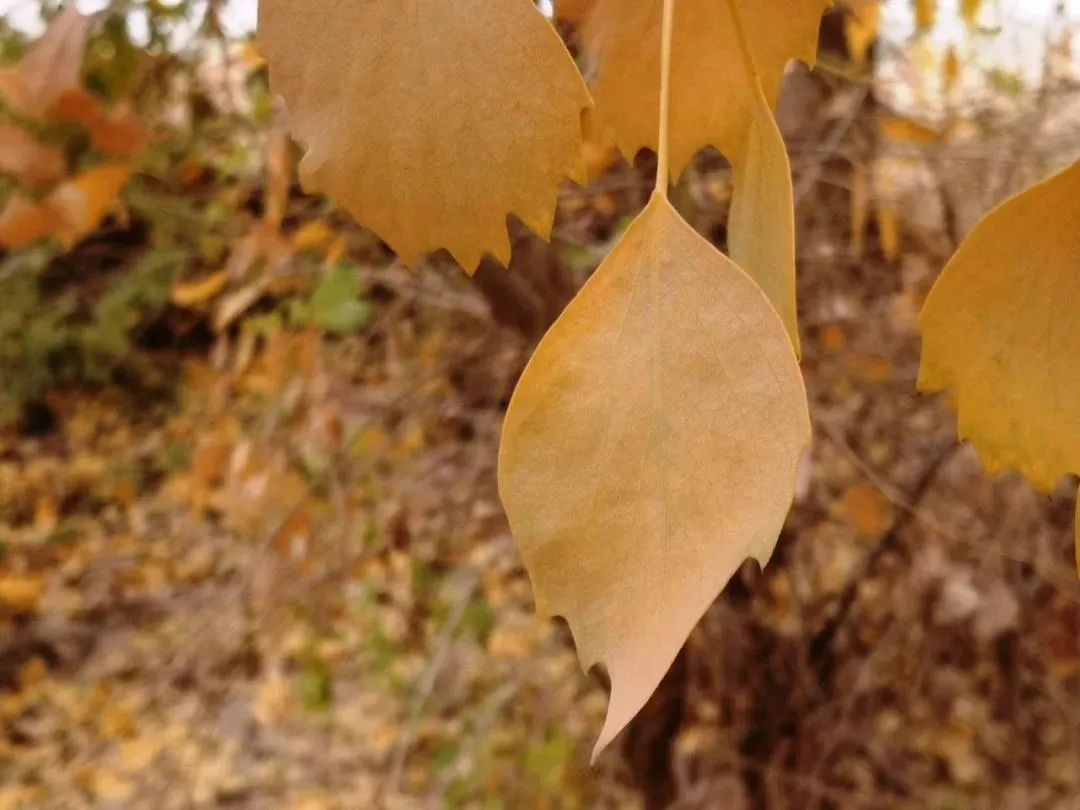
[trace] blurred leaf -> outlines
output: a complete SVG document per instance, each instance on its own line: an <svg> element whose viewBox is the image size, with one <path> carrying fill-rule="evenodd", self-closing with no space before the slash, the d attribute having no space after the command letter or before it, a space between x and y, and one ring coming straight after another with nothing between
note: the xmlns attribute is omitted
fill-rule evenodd
<svg viewBox="0 0 1080 810"><path fill-rule="evenodd" d="M11 174L21 183L35 185L53 183L62 177L66 169L63 151L59 147L43 144L27 131L14 125L0 124L0 172Z"/></svg>
<svg viewBox="0 0 1080 810"><path fill-rule="evenodd" d="M307 319L311 324L332 334L343 334L355 331L366 325L371 315L370 305L360 298L359 278L355 267L343 265L332 270L323 277L312 295L307 307Z"/></svg>
<svg viewBox="0 0 1080 810"><path fill-rule="evenodd" d="M0 93L4 94L8 106L25 115L39 117L48 111L58 100L64 91L78 86L88 37L93 23L93 17L81 15L72 3L52 19L42 36L27 49L16 70L8 79L0 84Z"/></svg>

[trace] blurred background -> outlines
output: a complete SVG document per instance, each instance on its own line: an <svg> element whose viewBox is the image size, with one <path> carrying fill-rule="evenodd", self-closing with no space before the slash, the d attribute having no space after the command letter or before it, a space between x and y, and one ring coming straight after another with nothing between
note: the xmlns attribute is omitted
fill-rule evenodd
<svg viewBox="0 0 1080 810"><path fill-rule="evenodd" d="M255 1L115 0L78 4L84 19L43 0L0 0L0 623L0 808L595 808L1080 808L1080 589L1072 560L1073 483L1046 497L1012 475L989 480L971 449L958 444L948 400L916 394L918 308L945 261L975 220L1001 198L1080 156L1080 2L1049 0L842 0L824 18L819 69L791 65L778 115L792 156L799 237L799 288L806 374L815 428L813 460L771 565L744 567L705 616L648 707L590 771L587 758L607 705L603 676L580 672L566 627L534 617L529 586L496 496L494 469L502 413L531 348L644 202L652 186L650 155L628 166L598 137L587 145L595 180L585 189L567 183L550 247L515 224L512 270L484 264L473 281L441 254L412 271L328 200L300 191L295 158L254 37ZM706 150L683 176L672 198L697 229L723 249L731 187L727 162ZM30 47L45 30L56 48Z"/></svg>

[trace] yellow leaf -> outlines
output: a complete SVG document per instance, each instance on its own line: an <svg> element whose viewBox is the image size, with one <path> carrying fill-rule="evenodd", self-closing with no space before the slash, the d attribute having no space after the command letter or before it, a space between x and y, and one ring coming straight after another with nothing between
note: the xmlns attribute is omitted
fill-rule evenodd
<svg viewBox="0 0 1080 810"><path fill-rule="evenodd" d="M89 170L60 185L42 202L32 202L18 195L12 196L0 218L0 246L16 250L44 238L55 237L64 247L69 247L96 228L115 202L118 194L130 175L130 168L121 164L105 164Z"/></svg>
<svg viewBox="0 0 1080 810"><path fill-rule="evenodd" d="M1051 490L1063 474L1080 472L1080 234L1080 166L1080 161L1006 201L979 222L957 250L930 292L918 322L924 338L919 383L924 390L950 390L957 402L960 435L971 440L990 472L1015 467L1041 489Z"/></svg>
<svg viewBox="0 0 1080 810"><path fill-rule="evenodd" d="M507 264L511 252L505 217L512 212L543 237L550 235L560 178L586 179L581 153L581 112L590 106L589 94L568 52L543 14L527 0L427 0L404 8L392 0L298 3L293 0L264 0L259 9L261 42L270 66L271 85L288 103L293 133L309 150L299 169L305 185L330 194L389 244L409 264L426 252L445 247L466 270L473 271L486 251Z"/></svg>
<svg viewBox="0 0 1080 810"><path fill-rule="evenodd" d="M689 227L661 194L656 195L544 338L521 378L506 416L499 465L499 491L534 586L538 610L566 616L585 667L604 662L612 679L612 698L596 750L601 750L645 703L696 622L746 557L767 562L793 498L798 461L810 439L805 391L788 336L773 307L747 275Z"/></svg>
<svg viewBox="0 0 1080 810"><path fill-rule="evenodd" d="M847 490L837 506L837 511L839 518L866 537L875 537L885 533L889 529L891 522L889 503L877 488L866 484L852 486Z"/></svg>
<svg viewBox="0 0 1080 810"><path fill-rule="evenodd" d="M225 270L221 270L196 281L184 283L178 283L172 288L171 301L176 305L182 307L192 307L212 299L226 287L229 279L228 274Z"/></svg>
<svg viewBox="0 0 1080 810"><path fill-rule="evenodd" d="M670 121L670 164L677 177L698 149L712 144L729 158L742 147L747 128L756 116L755 88L744 80L744 69L730 13L723 0L679 0L675 10ZM594 62L592 88L598 116L613 128L619 147L630 160L642 147L657 148L659 127L658 105L660 74L660 31L662 3L651 0L597 0L581 31L587 57ZM815 60L820 16L831 0L739 0L752 56L768 106L775 107L784 68L789 59L798 58L812 65Z"/></svg>
<svg viewBox="0 0 1080 810"><path fill-rule="evenodd" d="M800 353L796 305L794 204L790 164L782 136L763 92L747 39L743 41L742 77L754 94L753 113L741 142L729 155L733 168L733 197L728 228L730 258L749 274L765 293L782 318L791 338L796 354ZM738 36L742 36L745 28L735 0L728 0L731 21Z"/></svg>
<svg viewBox="0 0 1080 810"><path fill-rule="evenodd" d="M57 188L45 203L59 213L62 224L55 234L62 244L69 247L96 228L114 204L120 191L126 183L131 173L130 167L124 164L111 163L98 166L84 172Z"/></svg>
<svg viewBox="0 0 1080 810"><path fill-rule="evenodd" d="M982 6L982 0L962 0L961 5L961 14L962 18L967 24L971 25L976 23Z"/></svg>
<svg viewBox="0 0 1080 810"><path fill-rule="evenodd" d="M7 575L0 577L0 604L21 611L31 611L36 609L44 591L45 582L39 577L26 575Z"/></svg>
<svg viewBox="0 0 1080 810"><path fill-rule="evenodd" d="M920 31L924 31L933 27L936 21L937 13L937 0L913 0L914 4L915 20L916 29Z"/></svg>
<svg viewBox="0 0 1080 810"><path fill-rule="evenodd" d="M308 250L316 250L327 244L335 235L334 230L322 220L315 220L304 224L291 236L291 245L293 250L297 252Z"/></svg>
<svg viewBox="0 0 1080 810"><path fill-rule="evenodd" d="M0 172L11 174L22 183L31 184L46 184L54 182L64 175L65 168L64 154L58 147L42 144L24 129L11 125L0 124Z"/></svg>
<svg viewBox="0 0 1080 810"><path fill-rule="evenodd" d="M877 38L880 22L880 0L849 0L847 12L844 18L844 34L849 54L853 62L860 67L865 66L871 48Z"/></svg>
<svg viewBox="0 0 1080 810"><path fill-rule="evenodd" d="M875 209L875 218L878 229L881 248L883 256L890 262L896 261L900 252L900 227L899 216L896 208L891 202L879 201Z"/></svg>

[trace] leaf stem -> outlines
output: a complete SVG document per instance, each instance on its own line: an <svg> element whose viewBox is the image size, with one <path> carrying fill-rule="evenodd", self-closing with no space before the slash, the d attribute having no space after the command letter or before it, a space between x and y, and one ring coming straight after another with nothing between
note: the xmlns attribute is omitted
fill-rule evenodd
<svg viewBox="0 0 1080 810"><path fill-rule="evenodd" d="M671 57L673 33L673 21L675 0L664 0L661 36L661 69L658 160L655 193L667 198L669 181L669 145L671 74Z"/></svg>

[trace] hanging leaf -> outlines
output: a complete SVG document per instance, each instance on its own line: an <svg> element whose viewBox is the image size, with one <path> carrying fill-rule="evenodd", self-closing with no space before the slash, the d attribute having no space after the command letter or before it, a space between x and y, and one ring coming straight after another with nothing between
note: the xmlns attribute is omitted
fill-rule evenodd
<svg viewBox="0 0 1080 810"><path fill-rule="evenodd" d="M753 114L740 145L729 155L733 168L733 198L728 227L729 252L732 260L747 272L762 289L784 321L797 355L800 351L796 305L795 242L794 205L791 170L783 138L761 87L757 66L753 62L741 14L735 0L727 0L732 23L740 40L742 73L746 84L753 92Z"/></svg>
<svg viewBox="0 0 1080 810"><path fill-rule="evenodd" d="M970 439L991 472L1015 467L1041 489L1050 490L1064 474L1080 472L1080 194L1080 166L1079 162L1006 201L979 222L957 250L930 292L919 321L924 340L919 382L923 390L950 390L957 401L960 436Z"/></svg>
<svg viewBox="0 0 1080 810"><path fill-rule="evenodd" d="M742 147L747 128L757 115L754 87L743 80L743 63L728 6L721 0L679 0L675 11L671 111L671 167L678 176L697 150L712 144L730 158ZM594 62L592 86L598 116L613 127L620 150L630 159L643 147L657 149L661 4L652 0L596 0L581 30L587 56ZM768 106L775 107L784 68L789 59L798 58L812 65L815 60L820 16L831 0L739 0L752 56Z"/></svg>
<svg viewBox="0 0 1080 810"><path fill-rule="evenodd" d="M79 76L94 17L81 15L72 3L52 19L42 36L32 44L15 67L5 71L4 79L0 84L0 94L5 104L23 115L38 117L50 110L64 92L79 85Z"/></svg>
<svg viewBox="0 0 1080 810"><path fill-rule="evenodd" d="M378 234L409 264L435 248L446 247L466 270L474 270L485 251L507 264L510 252L505 216L512 212L545 238L550 233L560 179L566 175L583 182L586 175L581 155L581 112L590 106L589 94L572 60L551 25L529 0L430 0L404 7L389 0L350 3L265 0L260 6L260 36L270 67L272 88L283 96L290 110L292 131L309 149L299 169L307 187L329 193Z"/></svg>
<svg viewBox="0 0 1080 810"><path fill-rule="evenodd" d="M745 273L701 238L658 193L541 342L514 394L505 420L499 466L499 491L533 583L538 610L567 617L584 665L605 664L612 680L611 702L596 751L603 749L645 703L700 616L747 556L767 562L793 498L797 464L810 439L805 391L787 333L771 305Z"/></svg>

